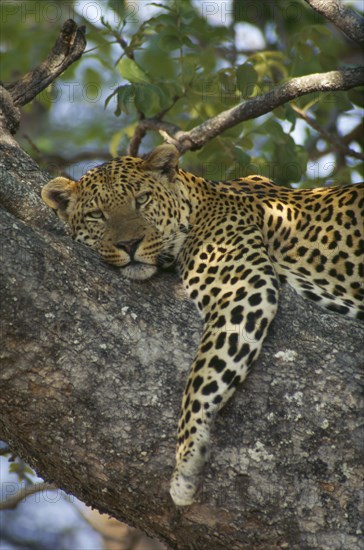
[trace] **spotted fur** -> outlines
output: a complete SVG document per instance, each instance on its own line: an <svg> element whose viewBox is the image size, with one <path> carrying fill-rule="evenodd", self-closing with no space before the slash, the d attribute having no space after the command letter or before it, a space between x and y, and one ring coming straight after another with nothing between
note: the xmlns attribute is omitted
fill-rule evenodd
<svg viewBox="0 0 364 550"><path fill-rule="evenodd" d="M215 415L245 378L251 364L258 356L269 326L276 313L278 300L278 280L286 281L301 294L329 310L364 320L364 184L306 190L294 190L281 187L261 176L252 176L227 182L212 182L177 168L177 152L173 146L164 145L158 148L145 160L129 157L117 158L86 173L78 182L56 177L43 188L43 198L70 226L75 238L97 250L106 261L121 268L128 277L135 279L148 279L161 267L176 263L185 287L196 304L204 322L203 333L192 365L183 397L179 423L176 465L171 484L171 494L176 505L187 505L193 501L202 471L209 454L210 430Z"/></svg>

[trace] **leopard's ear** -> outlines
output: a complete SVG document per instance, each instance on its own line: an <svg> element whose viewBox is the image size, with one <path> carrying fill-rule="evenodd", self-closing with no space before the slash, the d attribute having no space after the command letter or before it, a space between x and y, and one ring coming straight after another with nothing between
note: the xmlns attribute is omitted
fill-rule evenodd
<svg viewBox="0 0 364 550"><path fill-rule="evenodd" d="M71 200L76 194L77 182L63 177L57 177L57 178L50 180L42 189L41 195L44 202L57 213L58 217L68 222L68 211Z"/></svg>
<svg viewBox="0 0 364 550"><path fill-rule="evenodd" d="M144 161L142 166L146 170L155 171L172 178L177 168L178 164L179 153L176 147L172 145L168 144L164 144L155 148L148 156Z"/></svg>

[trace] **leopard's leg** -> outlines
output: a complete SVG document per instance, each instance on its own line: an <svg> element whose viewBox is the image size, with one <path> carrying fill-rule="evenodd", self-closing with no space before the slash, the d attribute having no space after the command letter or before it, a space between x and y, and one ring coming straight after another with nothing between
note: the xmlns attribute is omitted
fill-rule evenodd
<svg viewBox="0 0 364 550"><path fill-rule="evenodd" d="M327 277L323 278L323 283L318 284L314 277L308 277L292 268L290 269L277 265L276 270L283 282L287 282L300 295L314 302L323 308L359 320L364 320L364 283L358 274L356 279L353 277L344 282Z"/></svg>
<svg viewBox="0 0 364 550"><path fill-rule="evenodd" d="M258 356L269 325L276 313L278 298L278 289L277 278L258 230L250 227L231 242L224 255L220 253L218 258L210 245L210 255L215 261L205 260L209 247L202 252L205 263L213 269L207 269L205 274L198 275L198 262L194 262L197 270L192 273L190 269L184 277L186 286L196 300L197 304L205 319L203 334L188 379L182 402L178 431L178 441L175 470L171 482L171 495L175 503L180 506L191 504L199 484L201 473L209 455L211 425L216 414L234 392L237 385L244 380L251 364ZM193 290L203 288L198 297Z"/></svg>

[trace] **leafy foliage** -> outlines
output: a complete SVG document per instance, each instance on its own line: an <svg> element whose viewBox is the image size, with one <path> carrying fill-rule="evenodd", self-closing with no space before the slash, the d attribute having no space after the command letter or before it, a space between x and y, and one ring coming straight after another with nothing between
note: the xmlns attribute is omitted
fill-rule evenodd
<svg viewBox="0 0 364 550"><path fill-rule="evenodd" d="M33 484L33 479L36 475L34 471L24 462L21 459L17 458L10 464L9 469L9 473L15 473L18 477L19 482L24 481L28 484Z"/></svg>
<svg viewBox="0 0 364 550"><path fill-rule="evenodd" d="M361 54L345 37L331 27L302 0L250 3L235 0L211 3L192 0L174 0L170 2L132 2L111 0L98 4L67 1L58 1L53 10L40 2L9 2L2 44L5 51L2 80L9 81L26 72L47 55L64 20L70 17L87 27L88 49L82 60L67 71L48 94L41 94L28 114L28 124L24 128L34 145L46 153L61 152L64 157L74 157L74 151L95 151L95 161L102 150L105 158L107 143L112 154L123 154L140 119L151 117L178 125L183 130L188 130L239 103L267 92L290 78L357 64ZM289 104L255 120L249 120L225 132L209 143L200 151L183 155L182 164L213 179L242 176L254 172L260 172L283 184L296 183L307 186L321 185L323 181L332 180L338 183L357 178L363 169L361 162L333 148L333 143L304 122ZM357 151L363 148L363 132L355 131L359 124L359 108L363 106L362 91L357 89L345 94L312 94L297 100L296 105L316 119L319 126ZM149 133L143 142L141 154L163 140L157 133ZM19 52L15 73L11 50ZM38 121L39 135L34 128L34 121Z"/></svg>

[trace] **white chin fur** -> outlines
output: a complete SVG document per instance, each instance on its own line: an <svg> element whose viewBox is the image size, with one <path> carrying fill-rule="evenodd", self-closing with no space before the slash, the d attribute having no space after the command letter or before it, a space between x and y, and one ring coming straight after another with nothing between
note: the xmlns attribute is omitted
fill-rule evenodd
<svg viewBox="0 0 364 550"><path fill-rule="evenodd" d="M145 280L151 278L155 274L157 270L156 266L147 264L137 263L135 264L130 264L122 268L123 274L127 277L131 279L138 280Z"/></svg>

